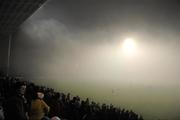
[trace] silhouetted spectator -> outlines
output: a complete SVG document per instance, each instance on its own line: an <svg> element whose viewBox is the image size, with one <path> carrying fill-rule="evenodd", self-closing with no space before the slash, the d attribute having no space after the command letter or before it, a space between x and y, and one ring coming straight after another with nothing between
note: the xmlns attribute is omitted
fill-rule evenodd
<svg viewBox="0 0 180 120"><path fill-rule="evenodd" d="M11 120L15 119L20 120L28 120L27 111L27 105L26 107L27 102L26 98L24 96L26 88L26 84L23 82L17 82L15 85L15 94L6 101L4 105L5 116L5 120Z"/></svg>
<svg viewBox="0 0 180 120"><path fill-rule="evenodd" d="M60 100L60 93L55 93L52 97L50 102L49 105L51 109L50 108L49 116L51 117L56 116L61 117L62 115L62 110L63 112L62 108L63 110L62 106L63 107Z"/></svg>

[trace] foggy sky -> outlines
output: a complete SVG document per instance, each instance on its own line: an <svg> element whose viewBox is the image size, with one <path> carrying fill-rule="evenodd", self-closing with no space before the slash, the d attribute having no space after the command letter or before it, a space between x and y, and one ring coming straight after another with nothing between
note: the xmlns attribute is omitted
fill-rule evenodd
<svg viewBox="0 0 180 120"><path fill-rule="evenodd" d="M70 92L75 95L79 95L83 98L89 97L91 99L100 102L112 103L115 105L131 109L138 113L143 115L146 120L155 120L159 119L176 120L180 119L179 110L180 112L180 96L178 92L180 89L180 56L179 51L180 39L180 9L180 5L178 1L155 1L143 0L141 1L121 0L54 0L50 0L27 20L22 25L17 33L14 37L11 56L11 74L23 74L27 80L31 80L39 84L43 84L65 92ZM124 39L128 37L133 37L137 43L138 54L136 56L129 58L123 55L120 50Z"/></svg>

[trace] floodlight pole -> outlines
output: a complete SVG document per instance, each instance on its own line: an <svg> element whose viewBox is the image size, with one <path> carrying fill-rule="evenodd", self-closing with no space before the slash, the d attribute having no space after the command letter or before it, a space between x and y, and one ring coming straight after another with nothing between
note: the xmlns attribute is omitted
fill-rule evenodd
<svg viewBox="0 0 180 120"><path fill-rule="evenodd" d="M8 43L8 52L7 65L7 78L9 76L10 62L11 49L11 45L12 35L10 33Z"/></svg>

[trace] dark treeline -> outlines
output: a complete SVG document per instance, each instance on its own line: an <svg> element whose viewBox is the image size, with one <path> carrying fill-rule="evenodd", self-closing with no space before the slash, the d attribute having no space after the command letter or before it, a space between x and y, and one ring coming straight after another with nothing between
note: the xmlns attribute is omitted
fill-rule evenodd
<svg viewBox="0 0 180 120"><path fill-rule="evenodd" d="M62 92L58 92L56 91L52 88L47 88L49 87L35 85L34 83L22 80L21 79L23 78L10 77L6 77L1 75L0 80L0 101L1 111L3 107L4 109L4 115L5 117L3 119L3 115L0 115L0 120L6 119L6 106L3 104L7 103L8 99L11 98L15 91L15 87L18 82L22 82L26 84L26 91L24 97L25 95L26 101L26 109L25 109L28 115L31 116L32 109L31 109L33 98L34 100L34 94L38 92L38 93L42 93L44 95L43 99L45 103L49 106L50 110L43 115L47 117L43 117L42 119L47 120L55 116L59 117L60 119L69 120L143 120L142 116L135 113L134 111L125 109L120 107L118 108L112 105L102 104L96 103L98 102L90 101L88 97L86 100L80 100L82 99L78 96L72 96L70 93L66 94Z"/></svg>

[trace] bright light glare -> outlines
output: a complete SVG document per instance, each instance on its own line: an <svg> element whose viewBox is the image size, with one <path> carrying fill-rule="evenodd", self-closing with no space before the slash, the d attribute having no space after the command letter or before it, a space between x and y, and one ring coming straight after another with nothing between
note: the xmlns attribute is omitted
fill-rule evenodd
<svg viewBox="0 0 180 120"><path fill-rule="evenodd" d="M125 54L127 56L134 56L136 53L136 44L134 40L135 39L130 38L126 38L124 41L122 48L123 48L123 54Z"/></svg>

